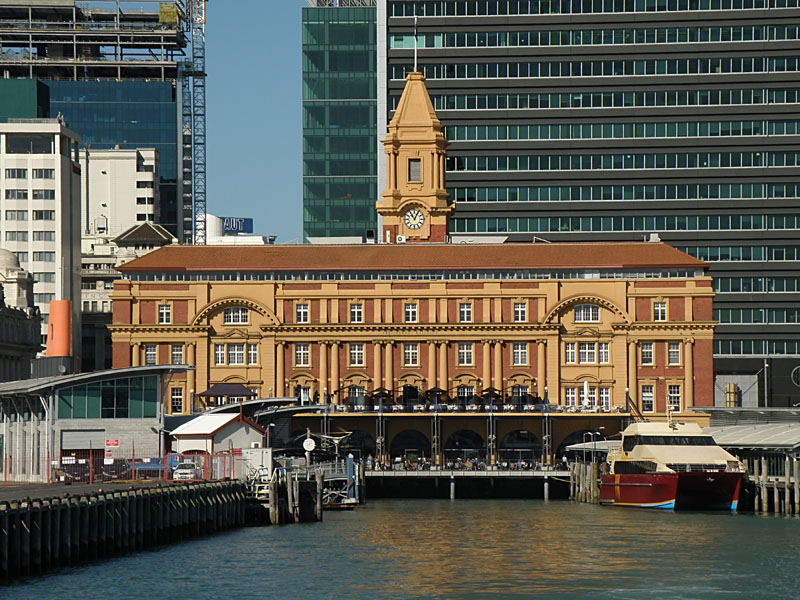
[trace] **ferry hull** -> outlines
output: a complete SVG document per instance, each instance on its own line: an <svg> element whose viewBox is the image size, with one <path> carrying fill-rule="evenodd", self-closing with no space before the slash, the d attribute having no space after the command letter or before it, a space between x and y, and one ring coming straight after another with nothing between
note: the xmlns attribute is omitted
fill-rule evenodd
<svg viewBox="0 0 800 600"><path fill-rule="evenodd" d="M668 510L736 510L743 473L715 472L689 472L683 473L603 475L601 478L600 503L642 508L656 508Z"/></svg>

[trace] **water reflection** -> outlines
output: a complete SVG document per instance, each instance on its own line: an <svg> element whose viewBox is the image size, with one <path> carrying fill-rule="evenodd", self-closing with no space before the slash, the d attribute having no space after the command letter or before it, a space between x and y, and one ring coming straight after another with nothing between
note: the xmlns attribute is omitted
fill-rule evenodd
<svg viewBox="0 0 800 600"><path fill-rule="evenodd" d="M569 503L514 500L502 501L382 500L350 513L326 513L323 524L245 529L108 562L90 565L1 590L2 598L80 598L84 600L107 597L160 599L317 598L592 598L796 598L795 564L800 555L800 519L743 515L639 511Z"/></svg>

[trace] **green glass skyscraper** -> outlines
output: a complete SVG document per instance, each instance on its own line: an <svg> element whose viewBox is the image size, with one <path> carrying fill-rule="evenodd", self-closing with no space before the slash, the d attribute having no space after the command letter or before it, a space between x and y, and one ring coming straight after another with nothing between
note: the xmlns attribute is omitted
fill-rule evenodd
<svg viewBox="0 0 800 600"><path fill-rule="evenodd" d="M374 0L310 0L302 15L303 87L303 234L305 241L317 237L364 237L368 230L375 230L377 226L375 203L378 196L377 181L377 125L376 12Z"/></svg>

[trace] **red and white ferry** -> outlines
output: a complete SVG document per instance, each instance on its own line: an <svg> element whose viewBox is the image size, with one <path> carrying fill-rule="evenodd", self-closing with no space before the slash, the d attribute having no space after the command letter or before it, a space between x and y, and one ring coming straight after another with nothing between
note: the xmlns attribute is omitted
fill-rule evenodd
<svg viewBox="0 0 800 600"><path fill-rule="evenodd" d="M666 422L634 422L623 431L621 445L608 451L609 472L601 476L600 503L612 505L673 510L736 510L745 467L738 459L716 444L712 436L705 434L696 423L675 423L670 420Z"/></svg>

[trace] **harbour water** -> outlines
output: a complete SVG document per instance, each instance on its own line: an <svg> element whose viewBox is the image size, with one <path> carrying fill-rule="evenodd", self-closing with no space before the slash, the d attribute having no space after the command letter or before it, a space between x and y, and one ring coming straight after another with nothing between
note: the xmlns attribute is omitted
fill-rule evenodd
<svg viewBox="0 0 800 600"><path fill-rule="evenodd" d="M40 599L118 600L130 598L186 600L257 598L276 599L347 598L351 600L381 598L525 598L660 599L797 598L800 593L800 518L720 513L676 513L622 509L560 501L500 500L377 500L353 512L325 513L325 522L281 527L247 528L103 562L89 564L0 588L0 598L33 600Z"/></svg>

